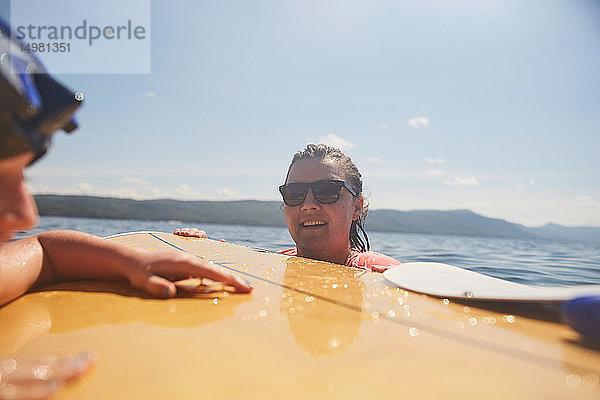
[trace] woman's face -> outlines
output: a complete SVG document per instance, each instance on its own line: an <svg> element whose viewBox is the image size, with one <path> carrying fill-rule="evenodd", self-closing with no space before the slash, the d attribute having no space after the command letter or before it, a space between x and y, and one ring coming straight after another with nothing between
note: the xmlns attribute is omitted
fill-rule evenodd
<svg viewBox="0 0 600 400"><path fill-rule="evenodd" d="M29 228L33 226L37 223L37 208L33 198L26 187L23 175L24 170L31 160L33 156L31 152L27 152L20 155L0 160L0 242L9 241L13 236L14 231Z"/></svg>
<svg viewBox="0 0 600 400"><path fill-rule="evenodd" d="M300 205L295 207L284 205L284 212L289 232L296 244L298 251L298 255L332 262L345 263L350 251L349 233L352 221L360 216L363 201L362 197L355 199L349 191L342 187L339 200L331 204L321 204L314 199L312 189L309 188L304 202ZM333 163L318 159L304 159L296 162L292 165L286 183L310 183L327 179L345 180L344 174Z"/></svg>

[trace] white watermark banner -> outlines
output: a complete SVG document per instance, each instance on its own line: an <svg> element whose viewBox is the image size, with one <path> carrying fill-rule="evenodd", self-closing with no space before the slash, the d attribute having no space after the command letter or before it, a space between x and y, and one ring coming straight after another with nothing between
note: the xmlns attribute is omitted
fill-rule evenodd
<svg viewBox="0 0 600 400"><path fill-rule="evenodd" d="M151 39L151 11L150 0L107 0L103 1L85 0L12 0L10 23L14 34L21 42L20 46L22 51L31 51L39 57L50 73L150 73Z"/></svg>

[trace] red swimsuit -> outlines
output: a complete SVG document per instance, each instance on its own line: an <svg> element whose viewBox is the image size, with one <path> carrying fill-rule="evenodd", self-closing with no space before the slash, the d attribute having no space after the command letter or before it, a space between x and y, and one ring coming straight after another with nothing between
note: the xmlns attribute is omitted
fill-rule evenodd
<svg viewBox="0 0 600 400"><path fill-rule="evenodd" d="M381 270L401 264L401 262L395 259L385 255L371 251L363 252L352 249L350 257L346 265L352 267L368 270L373 270L373 267L380 267L376 270ZM297 255L297 248L292 248L279 252L282 254L293 256Z"/></svg>

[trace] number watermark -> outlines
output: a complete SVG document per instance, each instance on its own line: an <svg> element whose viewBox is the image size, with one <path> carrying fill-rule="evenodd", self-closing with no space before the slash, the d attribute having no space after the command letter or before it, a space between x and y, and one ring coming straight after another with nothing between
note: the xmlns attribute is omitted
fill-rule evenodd
<svg viewBox="0 0 600 400"><path fill-rule="evenodd" d="M51 73L150 73L150 41L151 37L150 14L150 0L130 0L119 2L99 2L87 0L12 0L10 9L11 13L10 22L15 37L21 42L20 51L36 53Z"/></svg>

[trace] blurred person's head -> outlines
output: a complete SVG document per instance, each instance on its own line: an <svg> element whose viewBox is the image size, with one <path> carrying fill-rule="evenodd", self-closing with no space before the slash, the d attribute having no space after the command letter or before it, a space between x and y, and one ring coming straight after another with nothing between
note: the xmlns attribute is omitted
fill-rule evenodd
<svg viewBox="0 0 600 400"><path fill-rule="evenodd" d="M33 54L22 50L21 44L11 32L7 24L0 20L0 96L0 241L10 240L15 231L33 226L37 220L37 209L34 201L25 184L23 172L25 168L45 155L50 145L52 133L60 129L70 132L76 129L77 125L72 116L81 103L81 99L68 89L53 79Z"/></svg>

